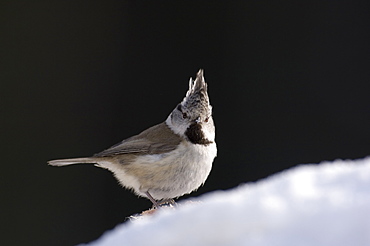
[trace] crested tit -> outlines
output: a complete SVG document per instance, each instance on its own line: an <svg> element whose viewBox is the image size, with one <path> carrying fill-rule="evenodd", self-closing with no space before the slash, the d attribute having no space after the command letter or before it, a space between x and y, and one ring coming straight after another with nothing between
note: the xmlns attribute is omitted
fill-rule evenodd
<svg viewBox="0 0 370 246"><path fill-rule="evenodd" d="M132 190L138 195L148 198L153 203L154 207L158 207L160 203L172 201L176 198L189 193L199 188L205 181L210 173L213 161L217 153L215 138L215 128L212 116L212 108L209 102L207 87L203 74L203 70L199 70L194 81L190 78L188 90L184 99L178 104L165 121L148 129L90 157L52 160L47 163L53 166L63 166L81 163L91 163L98 167L105 168L112 172L121 185Z"/></svg>

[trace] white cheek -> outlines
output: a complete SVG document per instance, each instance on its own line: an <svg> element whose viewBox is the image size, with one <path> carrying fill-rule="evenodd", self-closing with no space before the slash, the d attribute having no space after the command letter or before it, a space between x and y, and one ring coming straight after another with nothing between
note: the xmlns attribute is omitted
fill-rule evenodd
<svg viewBox="0 0 370 246"><path fill-rule="evenodd" d="M170 114L166 120L166 123L169 128L175 133L181 136L183 136L188 126L185 124L180 124L179 122L177 125L175 121L174 123L171 117L172 114Z"/></svg>

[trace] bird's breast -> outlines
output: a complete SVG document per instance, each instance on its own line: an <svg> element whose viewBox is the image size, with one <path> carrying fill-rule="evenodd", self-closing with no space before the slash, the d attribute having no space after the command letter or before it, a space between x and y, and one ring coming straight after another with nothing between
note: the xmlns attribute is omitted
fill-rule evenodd
<svg viewBox="0 0 370 246"><path fill-rule="evenodd" d="M176 149L167 153L158 155L149 155L139 156L133 164L127 166L130 170L136 169L136 175L140 180L142 187L147 187L155 198L171 198L180 196L191 192L203 184L207 178L211 170L213 161L217 153L216 143L212 143L207 145L194 144L188 141L182 141Z"/></svg>

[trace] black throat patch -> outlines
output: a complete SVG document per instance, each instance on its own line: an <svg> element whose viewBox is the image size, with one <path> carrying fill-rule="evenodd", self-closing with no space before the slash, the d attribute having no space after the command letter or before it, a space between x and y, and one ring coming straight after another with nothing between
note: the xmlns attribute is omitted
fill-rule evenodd
<svg viewBox="0 0 370 246"><path fill-rule="evenodd" d="M185 133L191 143L195 144L208 145L212 143L214 143L213 142L205 138L203 133L199 124L193 123L187 129Z"/></svg>

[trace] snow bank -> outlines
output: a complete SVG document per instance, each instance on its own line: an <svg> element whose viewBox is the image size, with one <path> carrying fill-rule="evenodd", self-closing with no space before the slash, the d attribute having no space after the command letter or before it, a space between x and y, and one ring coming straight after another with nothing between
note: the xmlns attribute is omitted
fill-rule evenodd
<svg viewBox="0 0 370 246"><path fill-rule="evenodd" d="M232 245L242 245L255 246L259 245L310 246L350 246L370 245L370 157L362 160L325 162L318 165L302 165L272 176L255 183L248 183L229 191L217 191L200 197L201 203L191 204L184 204L176 209L165 209L151 216L146 216L142 219L122 224L106 234L88 246L143 245L157 246L176 245Z"/></svg>

